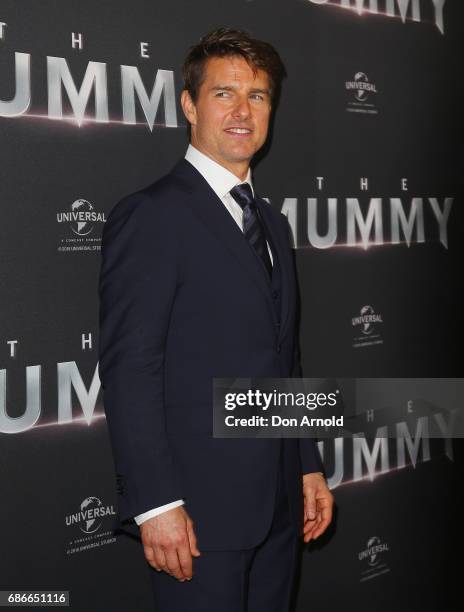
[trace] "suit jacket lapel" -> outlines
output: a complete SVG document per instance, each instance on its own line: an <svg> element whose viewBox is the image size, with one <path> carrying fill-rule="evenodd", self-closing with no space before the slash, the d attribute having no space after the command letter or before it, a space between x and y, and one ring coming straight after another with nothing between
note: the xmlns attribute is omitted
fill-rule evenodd
<svg viewBox="0 0 464 612"><path fill-rule="evenodd" d="M274 310L270 283L267 279L260 263L252 249L245 239L242 232L221 201L201 174L197 171L195 167L186 160L182 158L171 171L182 180L184 188L189 192L190 197L186 199L186 202L220 243L230 251L242 267L244 273L250 277L260 290L270 309L272 317L274 314ZM273 227L270 231L274 233Z"/></svg>

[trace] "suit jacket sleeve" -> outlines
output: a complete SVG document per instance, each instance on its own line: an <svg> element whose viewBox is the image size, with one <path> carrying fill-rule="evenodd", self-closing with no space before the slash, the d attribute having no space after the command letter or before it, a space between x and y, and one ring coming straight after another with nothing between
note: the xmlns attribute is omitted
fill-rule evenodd
<svg viewBox="0 0 464 612"><path fill-rule="evenodd" d="M165 421L164 390L164 351L171 310L178 281L176 253L175 225L169 217L167 206L139 192L126 197L111 210L103 231L99 286L100 308L99 373L104 395L104 405L116 469L119 516L121 521L183 497L179 479L169 445Z"/></svg>

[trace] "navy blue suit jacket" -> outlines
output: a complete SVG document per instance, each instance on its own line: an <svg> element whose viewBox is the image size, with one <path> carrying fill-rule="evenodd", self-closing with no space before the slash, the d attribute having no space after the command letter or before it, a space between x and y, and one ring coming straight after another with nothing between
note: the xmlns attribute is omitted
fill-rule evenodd
<svg viewBox="0 0 464 612"><path fill-rule="evenodd" d="M217 377L288 377L299 373L296 358L296 281L286 218L258 196L257 205L276 250L281 269L282 288L280 326L276 325L272 290L259 260L225 206L194 166L182 158L169 173L151 185L120 200L110 212L103 233L99 290L100 300L99 369L117 479L119 519L122 526L135 515L177 499L185 498L186 508L193 519L200 549L245 549L256 545L264 538L272 522L281 439L221 439L212 437L212 378ZM301 533L303 517L302 474L323 469L314 439L283 439L282 448L290 507L296 532Z"/></svg>

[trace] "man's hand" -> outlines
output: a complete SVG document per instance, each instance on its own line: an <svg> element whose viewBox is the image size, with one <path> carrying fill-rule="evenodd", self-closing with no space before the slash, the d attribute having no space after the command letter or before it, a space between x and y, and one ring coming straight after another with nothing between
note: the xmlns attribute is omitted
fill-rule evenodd
<svg viewBox="0 0 464 612"><path fill-rule="evenodd" d="M303 474L304 517L304 542L306 543L313 539L315 539L325 531L332 519L334 498L327 486L324 476L318 472Z"/></svg>
<svg viewBox="0 0 464 612"><path fill-rule="evenodd" d="M140 525L140 531L145 557L150 565L159 571L163 570L181 581L190 580L193 574L192 567L192 555L197 557L201 554L197 547L197 543L193 528L193 522L182 505L178 506L149 519Z"/></svg>

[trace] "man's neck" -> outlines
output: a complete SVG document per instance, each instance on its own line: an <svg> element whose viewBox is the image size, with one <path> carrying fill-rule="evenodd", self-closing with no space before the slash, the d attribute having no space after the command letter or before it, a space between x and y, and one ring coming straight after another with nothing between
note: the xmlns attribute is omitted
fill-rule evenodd
<svg viewBox="0 0 464 612"><path fill-rule="evenodd" d="M196 143L194 142L189 143L199 151L223 167L243 181L247 178L249 167L249 162L245 160L244 162L230 163L226 161L228 160L218 159L213 155Z"/></svg>

